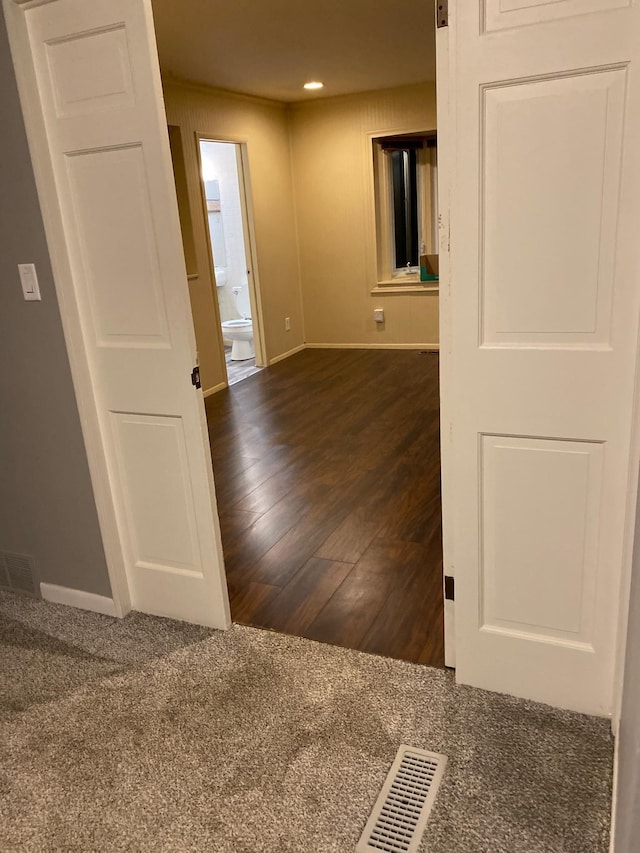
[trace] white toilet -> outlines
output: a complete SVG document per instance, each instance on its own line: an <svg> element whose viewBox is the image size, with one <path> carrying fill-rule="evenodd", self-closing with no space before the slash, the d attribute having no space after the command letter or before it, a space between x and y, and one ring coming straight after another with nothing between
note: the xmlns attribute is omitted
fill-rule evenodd
<svg viewBox="0 0 640 853"><path fill-rule="evenodd" d="M223 337L232 341L231 360L240 361L253 358L255 354L253 340L253 327L251 319L236 319L222 322Z"/></svg>

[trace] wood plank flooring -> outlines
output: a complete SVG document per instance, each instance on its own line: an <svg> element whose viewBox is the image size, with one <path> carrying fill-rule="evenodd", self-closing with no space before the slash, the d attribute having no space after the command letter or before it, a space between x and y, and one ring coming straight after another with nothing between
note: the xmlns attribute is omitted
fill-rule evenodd
<svg viewBox="0 0 640 853"><path fill-rule="evenodd" d="M235 361L231 359L231 346L225 346L225 357L228 385L230 386L239 382L258 372L261 368L256 367L255 358L241 361Z"/></svg>
<svg viewBox="0 0 640 853"><path fill-rule="evenodd" d="M234 621L432 666L444 666L439 432L438 357L435 353L376 350L306 350L206 399L226 569Z"/></svg>

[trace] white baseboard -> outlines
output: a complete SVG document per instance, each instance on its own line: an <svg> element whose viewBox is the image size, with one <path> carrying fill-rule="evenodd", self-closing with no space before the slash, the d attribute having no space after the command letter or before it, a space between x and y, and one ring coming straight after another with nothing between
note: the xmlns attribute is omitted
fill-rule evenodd
<svg viewBox="0 0 640 853"><path fill-rule="evenodd" d="M229 383L223 382L203 391L203 396L206 398L220 391L227 387Z"/></svg>
<svg viewBox="0 0 640 853"><path fill-rule="evenodd" d="M285 359L290 357L306 348L306 344L302 344L286 352L269 359L268 366L271 366Z"/></svg>
<svg viewBox="0 0 640 853"><path fill-rule="evenodd" d="M455 629L455 602L450 600L445 600L444 605L444 623L445 645L445 666L451 668L455 668L456 664Z"/></svg>
<svg viewBox="0 0 640 853"><path fill-rule="evenodd" d="M378 349L401 350L438 351L440 347L439 343L307 343L304 345L308 348L328 349Z"/></svg>
<svg viewBox="0 0 640 853"><path fill-rule="evenodd" d="M117 615L114 599L108 597L70 588L63 587L58 585L41 582L40 587L41 594L43 599L50 602L74 607L114 617Z"/></svg>
<svg viewBox="0 0 640 853"><path fill-rule="evenodd" d="M399 350L433 351L438 352L440 347L438 343L304 343L270 359L267 366L271 366L294 355L299 352L307 348L326 349L376 349ZM202 392L205 398L214 394L227 387L227 383L223 382Z"/></svg>

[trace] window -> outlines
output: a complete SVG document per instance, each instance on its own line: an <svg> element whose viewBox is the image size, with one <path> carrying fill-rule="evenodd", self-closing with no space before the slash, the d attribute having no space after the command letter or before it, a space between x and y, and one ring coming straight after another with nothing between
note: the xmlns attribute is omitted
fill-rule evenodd
<svg viewBox="0 0 640 853"><path fill-rule="evenodd" d="M376 232L378 270L378 284L394 285L420 282L420 255L437 255L437 146L435 134L422 133L418 134L373 138L373 155L375 178Z"/></svg>

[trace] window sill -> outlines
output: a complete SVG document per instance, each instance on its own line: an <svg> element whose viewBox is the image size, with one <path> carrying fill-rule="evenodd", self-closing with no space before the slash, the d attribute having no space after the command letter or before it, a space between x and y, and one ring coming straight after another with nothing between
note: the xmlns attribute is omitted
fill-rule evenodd
<svg viewBox="0 0 640 853"><path fill-rule="evenodd" d="M430 282L422 282L399 284L395 281L380 282L370 290L371 295L377 295L385 293L397 295L402 294L412 294L434 292L439 292L439 282L434 281Z"/></svg>

